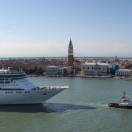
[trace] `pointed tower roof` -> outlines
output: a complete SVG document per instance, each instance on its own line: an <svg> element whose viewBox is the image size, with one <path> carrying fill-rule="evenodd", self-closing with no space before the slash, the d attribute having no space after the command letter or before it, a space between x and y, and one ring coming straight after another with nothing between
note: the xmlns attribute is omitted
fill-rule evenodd
<svg viewBox="0 0 132 132"><path fill-rule="evenodd" d="M70 37L69 48L73 48L73 46L71 38Z"/></svg>

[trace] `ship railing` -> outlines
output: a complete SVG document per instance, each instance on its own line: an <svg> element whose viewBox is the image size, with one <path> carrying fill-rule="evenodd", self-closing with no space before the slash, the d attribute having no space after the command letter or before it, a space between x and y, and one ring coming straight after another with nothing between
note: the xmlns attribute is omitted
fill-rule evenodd
<svg viewBox="0 0 132 132"><path fill-rule="evenodd" d="M54 85L56 86L41 86L38 88L43 89L68 89L70 87L67 85L62 86L58 86Z"/></svg>

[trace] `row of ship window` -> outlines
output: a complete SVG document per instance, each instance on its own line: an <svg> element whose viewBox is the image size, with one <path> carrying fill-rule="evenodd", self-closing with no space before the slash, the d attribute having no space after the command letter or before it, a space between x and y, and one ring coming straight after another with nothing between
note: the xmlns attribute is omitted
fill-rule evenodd
<svg viewBox="0 0 132 132"><path fill-rule="evenodd" d="M12 91L7 91L4 93L8 94L15 93ZM15 92L18 93L22 93L24 92L18 91ZM30 93L30 91L25 91L25 93ZM47 95L47 93L43 93L43 95Z"/></svg>
<svg viewBox="0 0 132 132"><path fill-rule="evenodd" d="M5 91L6 94L13 93L14 93L14 91ZM22 93L24 92L18 91L15 92L17 93ZM25 93L30 93L30 91L25 91Z"/></svg>
<svg viewBox="0 0 132 132"><path fill-rule="evenodd" d="M13 91L7 91L4 93L9 94L13 93ZM24 92L16 91L16 93L20 93L20 94ZM30 93L30 91L25 91L25 93ZM47 93L43 93L43 95L47 95Z"/></svg>
<svg viewBox="0 0 132 132"><path fill-rule="evenodd" d="M14 92L12 91L7 91L4 93L8 94L12 94ZM16 93L19 93L20 94L24 92L16 91ZM30 91L25 91L25 93L30 93ZM47 93L43 93L43 95L47 95Z"/></svg>

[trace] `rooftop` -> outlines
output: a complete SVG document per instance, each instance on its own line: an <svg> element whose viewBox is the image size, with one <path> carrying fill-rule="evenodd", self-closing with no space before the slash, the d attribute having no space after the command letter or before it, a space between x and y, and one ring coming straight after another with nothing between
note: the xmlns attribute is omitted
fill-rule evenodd
<svg viewBox="0 0 132 132"><path fill-rule="evenodd" d="M109 66L109 63L105 63L97 62L98 63L94 62L86 62L82 65L98 65L105 66Z"/></svg>

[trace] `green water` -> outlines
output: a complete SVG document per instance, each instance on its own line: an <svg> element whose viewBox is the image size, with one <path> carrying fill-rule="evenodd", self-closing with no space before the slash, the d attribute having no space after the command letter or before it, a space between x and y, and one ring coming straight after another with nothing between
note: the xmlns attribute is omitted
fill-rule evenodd
<svg viewBox="0 0 132 132"><path fill-rule="evenodd" d="M132 110L115 109L111 109L107 107L107 103L110 102L119 100L122 95L122 91L125 90L130 99L132 99L132 81L128 81L108 79L92 79L70 78L55 78L36 77L32 78L29 78L33 81L38 85L69 85L70 88L57 95L51 99L47 101L44 108L41 108L37 106L33 107L20 106L16 106L13 108L0 108L0 132L119 132L117 131L124 132L132 132Z"/></svg>

